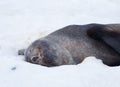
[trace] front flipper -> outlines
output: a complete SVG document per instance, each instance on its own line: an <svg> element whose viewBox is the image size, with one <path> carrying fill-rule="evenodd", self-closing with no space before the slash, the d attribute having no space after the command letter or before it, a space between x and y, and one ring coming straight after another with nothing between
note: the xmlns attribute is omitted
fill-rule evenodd
<svg viewBox="0 0 120 87"><path fill-rule="evenodd" d="M22 49L18 50L18 55L24 55L25 53L25 49Z"/></svg>
<svg viewBox="0 0 120 87"><path fill-rule="evenodd" d="M91 28L87 30L87 35L93 39L100 41L101 41L106 44L113 49L118 53L120 54L120 33L119 32L115 32L114 30L107 29L105 25L99 25L95 24L95 25L91 27Z"/></svg>

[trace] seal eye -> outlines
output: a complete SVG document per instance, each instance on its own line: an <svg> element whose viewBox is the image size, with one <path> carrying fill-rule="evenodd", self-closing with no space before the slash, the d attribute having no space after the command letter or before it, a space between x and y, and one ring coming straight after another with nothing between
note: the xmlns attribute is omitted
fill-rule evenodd
<svg viewBox="0 0 120 87"><path fill-rule="evenodd" d="M32 57L31 59L33 63L36 63L39 57Z"/></svg>

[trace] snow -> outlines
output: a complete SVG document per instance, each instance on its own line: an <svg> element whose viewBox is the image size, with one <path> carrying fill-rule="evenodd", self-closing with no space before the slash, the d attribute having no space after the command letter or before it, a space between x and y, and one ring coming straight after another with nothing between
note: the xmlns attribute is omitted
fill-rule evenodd
<svg viewBox="0 0 120 87"><path fill-rule="evenodd" d="M120 1L118 0L0 0L0 87L119 87L120 85L120 66L116 67L109 67L105 65L99 60L92 56L85 59L83 63L76 65L67 65L56 67L49 68L47 67L42 66L29 63L25 61L23 56L18 56L16 52L20 49L25 48L33 41L50 33L62 27L72 24L77 24L100 23L104 24L109 23L119 23L120 21Z"/></svg>

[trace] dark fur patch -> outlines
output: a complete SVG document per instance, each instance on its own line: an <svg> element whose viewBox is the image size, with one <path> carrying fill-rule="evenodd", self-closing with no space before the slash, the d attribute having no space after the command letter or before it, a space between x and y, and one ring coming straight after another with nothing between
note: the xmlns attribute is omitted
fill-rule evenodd
<svg viewBox="0 0 120 87"><path fill-rule="evenodd" d="M113 49L120 54L120 33L116 32L115 32L112 30L108 30L105 25L93 25L95 26L91 27L92 28L88 30L87 33L90 37L96 40L101 41L108 45L109 46Z"/></svg>
<svg viewBox="0 0 120 87"><path fill-rule="evenodd" d="M58 65L54 62L57 57L55 54L54 56L55 52L52 52L52 53L48 50L47 49L43 51L43 57L44 55L43 62L48 66L56 66Z"/></svg>

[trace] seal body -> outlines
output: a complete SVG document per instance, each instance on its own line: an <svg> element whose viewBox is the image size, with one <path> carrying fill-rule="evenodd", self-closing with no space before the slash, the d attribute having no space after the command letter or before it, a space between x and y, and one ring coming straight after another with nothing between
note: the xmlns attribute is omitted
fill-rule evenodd
<svg viewBox="0 0 120 87"><path fill-rule="evenodd" d="M45 37L35 41L26 49L25 53L25 57L26 61L36 64L42 65L50 67L51 66L67 65L74 64L78 64L82 62L86 57L90 56L94 56L97 58L102 60L104 64L108 65L109 66L116 66L120 65L120 59L119 48L120 44L119 40L120 34L120 25L118 24L105 24L107 25L99 24L89 24L85 25L70 25L60 29L52 33ZM117 45L114 44L116 44L117 42ZM114 43L113 42L114 40Z"/></svg>

